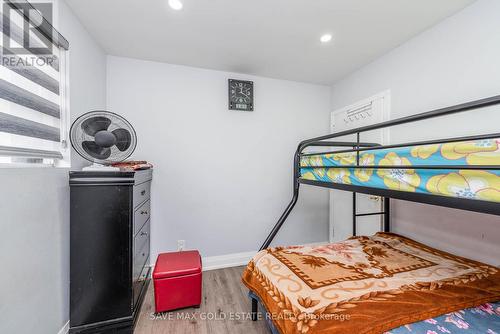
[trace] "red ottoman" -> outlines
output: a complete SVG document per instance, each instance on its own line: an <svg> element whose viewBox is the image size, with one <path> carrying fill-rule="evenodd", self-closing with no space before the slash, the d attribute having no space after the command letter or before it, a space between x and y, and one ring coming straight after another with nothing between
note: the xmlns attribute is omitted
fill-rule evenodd
<svg viewBox="0 0 500 334"><path fill-rule="evenodd" d="M158 256L153 273L154 288L155 294L155 308L157 313L182 308L193 306L199 306L201 303L202 279L201 264L201 259L198 251L182 251L178 252L163 253Z"/></svg>

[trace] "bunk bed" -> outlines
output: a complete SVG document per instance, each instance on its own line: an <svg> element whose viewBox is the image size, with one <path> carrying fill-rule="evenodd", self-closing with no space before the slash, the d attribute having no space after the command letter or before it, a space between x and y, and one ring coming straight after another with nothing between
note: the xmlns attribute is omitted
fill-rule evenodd
<svg viewBox="0 0 500 334"><path fill-rule="evenodd" d="M500 95L480 100L306 140L299 144L294 156L293 197L255 256L244 271L242 281L248 287L252 305L252 320L257 320L259 304L265 310L266 318L273 333L382 333L388 331L393 334L418 333L428 325L433 325L436 333L453 333L453 326L446 326L455 321L456 328L477 330L486 333L500 333L500 269L485 264L449 254L391 232L391 198L491 214L500 216L500 133L496 133L387 145L360 141L362 133L493 106L500 105ZM297 202L301 185L309 185L353 192L352 237L342 242L317 246L268 247L288 217ZM373 236L357 236L357 217L380 214L383 218L383 230ZM357 192L383 197L383 209L370 213L357 213ZM310 147L335 147L339 149L318 153L305 151ZM349 135L355 135L357 140L348 142L334 140ZM465 322L466 315L470 322Z"/></svg>

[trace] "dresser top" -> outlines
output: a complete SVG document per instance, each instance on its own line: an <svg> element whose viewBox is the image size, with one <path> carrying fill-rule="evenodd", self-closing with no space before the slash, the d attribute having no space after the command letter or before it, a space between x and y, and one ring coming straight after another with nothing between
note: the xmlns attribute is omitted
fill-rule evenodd
<svg viewBox="0 0 500 334"><path fill-rule="evenodd" d="M70 171L69 173L70 185L91 184L133 184L137 185L152 179L152 175L153 169L146 169L148 170L128 171Z"/></svg>

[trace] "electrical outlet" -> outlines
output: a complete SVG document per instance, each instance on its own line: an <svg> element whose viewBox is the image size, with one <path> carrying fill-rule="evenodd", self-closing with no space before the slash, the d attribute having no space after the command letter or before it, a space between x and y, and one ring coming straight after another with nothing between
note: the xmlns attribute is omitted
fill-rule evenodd
<svg viewBox="0 0 500 334"><path fill-rule="evenodd" d="M177 243L178 247L178 251L183 251L185 248L185 240L178 240Z"/></svg>

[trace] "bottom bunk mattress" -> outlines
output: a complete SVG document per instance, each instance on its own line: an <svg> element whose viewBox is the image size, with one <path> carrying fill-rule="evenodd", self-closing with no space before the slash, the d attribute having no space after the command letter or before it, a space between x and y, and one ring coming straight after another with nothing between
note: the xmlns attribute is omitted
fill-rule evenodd
<svg viewBox="0 0 500 334"><path fill-rule="evenodd" d="M281 333L357 333L383 333L399 327L483 304L500 300L500 271L495 267L459 257L437 250L404 237L390 233L378 233L371 237L354 237L342 242L314 247L306 246L276 247L259 252L249 263L243 274L243 282L258 298L268 312L274 327Z"/></svg>
<svg viewBox="0 0 500 334"><path fill-rule="evenodd" d="M464 309L421 321L405 325L389 331L384 334L500 334L500 302L495 302L491 303L486 303L476 307ZM263 309L264 313L269 316L264 318L268 324L272 334L279 334L279 332L272 322L270 314L262 305L258 297L254 294L250 292L250 298L255 299Z"/></svg>

